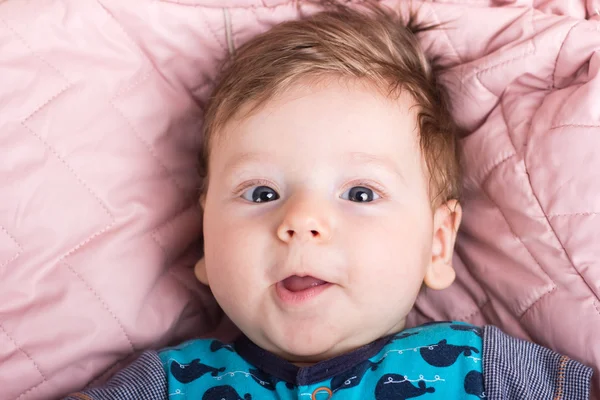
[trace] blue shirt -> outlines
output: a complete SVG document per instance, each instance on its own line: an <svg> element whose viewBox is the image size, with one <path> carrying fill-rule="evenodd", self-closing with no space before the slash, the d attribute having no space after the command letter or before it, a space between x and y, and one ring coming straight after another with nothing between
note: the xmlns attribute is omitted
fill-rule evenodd
<svg viewBox="0 0 600 400"><path fill-rule="evenodd" d="M464 323L447 322L438 324L428 324L377 340L350 353L307 367L298 367L258 347L244 337L231 344L225 344L216 340L194 340L177 347L159 351L145 350L133 363L113 376L105 385L70 394L65 400L183 400L190 397L196 400L222 400L301 399L305 400L370 399L472 399L485 397L489 400L559 399L588 400L592 369L568 357L533 343L509 336L496 327L487 325L479 328Z"/></svg>
<svg viewBox="0 0 600 400"><path fill-rule="evenodd" d="M423 325L378 340L349 353L306 367L299 367L260 348L244 336L231 344L224 344L216 340L193 340L159 352L167 378L168 395L172 399L235 400L279 399L326 400L330 398L345 400L355 399L398 400L413 398L422 398L427 400L446 399L485 399L485 395L482 371L482 328L459 322L444 322Z"/></svg>

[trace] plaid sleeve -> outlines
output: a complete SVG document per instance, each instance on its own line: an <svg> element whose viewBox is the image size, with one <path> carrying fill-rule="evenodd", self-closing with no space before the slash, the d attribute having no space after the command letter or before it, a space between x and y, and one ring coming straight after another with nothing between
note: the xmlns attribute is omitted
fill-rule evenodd
<svg viewBox="0 0 600 400"><path fill-rule="evenodd" d="M101 387L90 389L68 395L64 400L132 400L136 399L153 400L163 400L168 399L167 381L164 369L161 361L158 355L155 351L146 351L130 365L116 374L111 380Z"/></svg>
<svg viewBox="0 0 600 400"><path fill-rule="evenodd" d="M566 356L561 355L549 349L530 342L508 336L499 329L492 326L484 326L483 357L484 385L488 400L503 399L501 400L542 399L571 400L588 399L592 369Z"/></svg>

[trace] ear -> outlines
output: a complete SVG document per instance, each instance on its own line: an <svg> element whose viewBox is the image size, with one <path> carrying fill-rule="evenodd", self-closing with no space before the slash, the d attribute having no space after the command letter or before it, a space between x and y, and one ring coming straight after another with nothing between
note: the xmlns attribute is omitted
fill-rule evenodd
<svg viewBox="0 0 600 400"><path fill-rule="evenodd" d="M455 278L455 272L452 266L452 259L457 232L462 218L462 209L457 200L451 200L437 207L434 213L433 229L432 256L431 261L424 278L425 285L432 289L439 290L444 289L451 285Z"/></svg>
<svg viewBox="0 0 600 400"><path fill-rule="evenodd" d="M205 285L209 286L208 277L206 272L206 268L205 259L203 256L195 265L194 270L196 276L199 281Z"/></svg>
<svg viewBox="0 0 600 400"><path fill-rule="evenodd" d="M199 197L198 201L201 208L203 210L205 209L206 201L206 193L204 192L202 192Z"/></svg>

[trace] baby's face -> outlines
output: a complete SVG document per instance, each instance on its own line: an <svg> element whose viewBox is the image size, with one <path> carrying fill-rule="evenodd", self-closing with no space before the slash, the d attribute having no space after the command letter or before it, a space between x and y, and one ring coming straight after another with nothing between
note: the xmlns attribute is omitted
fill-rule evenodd
<svg viewBox="0 0 600 400"><path fill-rule="evenodd" d="M205 269L198 274L211 288L216 299L233 322L256 344L295 363L311 363L347 352L387 334L401 330L423 282L439 288L449 285L454 277L449 261L457 224L446 206L432 210L428 189L428 180L417 137L416 110L410 112L411 100L390 101L365 84L332 81L317 88L299 84L246 119L229 123L213 142L210 157L209 185L204 204Z"/></svg>

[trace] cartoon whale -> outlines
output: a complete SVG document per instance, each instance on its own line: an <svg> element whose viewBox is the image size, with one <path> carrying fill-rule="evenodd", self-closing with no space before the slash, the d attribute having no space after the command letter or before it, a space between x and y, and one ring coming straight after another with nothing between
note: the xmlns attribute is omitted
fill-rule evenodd
<svg viewBox="0 0 600 400"><path fill-rule="evenodd" d="M464 382L464 388L466 393L474 395L482 399L486 397L484 389L484 381L483 374L477 371L473 370L466 375Z"/></svg>
<svg viewBox="0 0 600 400"><path fill-rule="evenodd" d="M420 353L423 359L430 365L438 367L447 367L455 363L460 355L469 356L474 352L479 354L479 350L473 347L467 346L461 346L449 345L445 339L436 344L420 348Z"/></svg>
<svg viewBox="0 0 600 400"><path fill-rule="evenodd" d="M375 400L403 400L411 398L418 397L427 393L431 393L435 392L435 388L431 387L426 387L426 383L422 380L418 382L418 386L414 386L411 382L405 379L404 376L397 374L385 374L378 382L375 389Z"/></svg>
<svg viewBox="0 0 600 400"><path fill-rule="evenodd" d="M194 381L202 376L207 373L211 373L212 376L217 376L221 372L225 371L225 367L219 368L214 368L204 364L200 363L200 359L194 359L191 363L187 364L182 364L175 361L171 361L170 370L175 379L180 382L185 384Z"/></svg>

